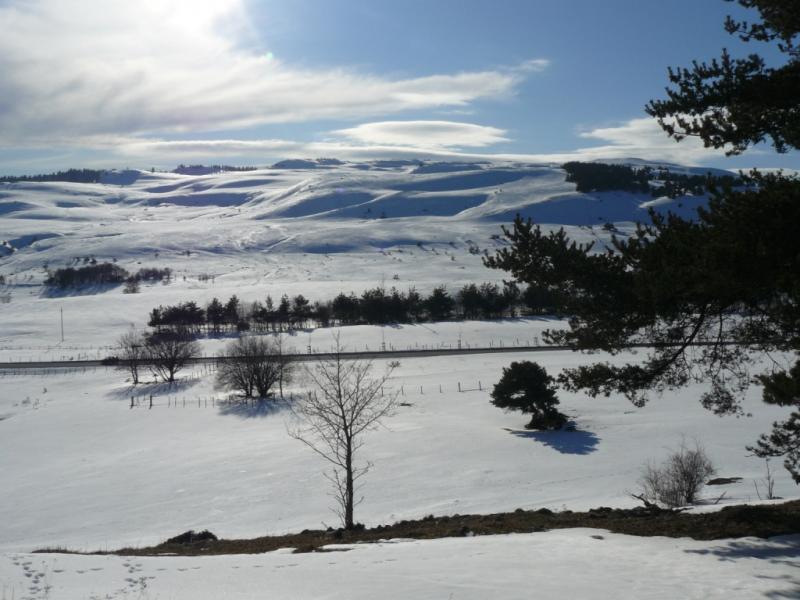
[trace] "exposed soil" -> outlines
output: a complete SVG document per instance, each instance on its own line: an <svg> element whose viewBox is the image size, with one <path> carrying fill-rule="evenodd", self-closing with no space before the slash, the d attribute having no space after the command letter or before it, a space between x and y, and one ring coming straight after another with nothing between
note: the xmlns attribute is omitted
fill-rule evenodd
<svg viewBox="0 0 800 600"><path fill-rule="evenodd" d="M178 555L183 556L262 553L284 548L294 548L296 552L326 551L321 547L330 544L369 542L398 538L429 539L478 535L537 532L555 529L585 527L605 529L617 533L641 536L687 537L699 540L745 537L749 536L765 538L779 535L800 533L800 499L780 504L751 506L743 505L726 507L717 512L699 514L642 508L618 509L602 507L584 512L538 510L530 511L519 509L513 512L484 515L429 516L419 520L401 521L390 525L350 530L305 530L300 533L247 539L213 539L209 536L185 543L165 542L156 546L140 548L126 548L97 554L135 555L139 556Z"/></svg>

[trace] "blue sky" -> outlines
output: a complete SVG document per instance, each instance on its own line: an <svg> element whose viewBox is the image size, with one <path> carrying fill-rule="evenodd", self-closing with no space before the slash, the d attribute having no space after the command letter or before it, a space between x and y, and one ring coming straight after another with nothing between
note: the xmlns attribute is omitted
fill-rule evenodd
<svg viewBox="0 0 800 600"><path fill-rule="evenodd" d="M663 95L667 68L717 56L724 45L739 55L752 50L722 30L725 14L746 15L734 4L716 0L501 1L451 0L358 1L354 0L145 0L135 3L112 0L0 0L0 74L7 90L0 102L0 172L35 172L71 166L127 167L169 167L181 162L267 164L286 157L334 156L344 158L411 157L454 159L475 157L551 161L627 156L731 168L762 166L798 167L797 153L779 156L764 146L732 159L688 141L678 145L666 138L642 110L647 100ZM759 45L752 49L778 59L769 48Z"/></svg>

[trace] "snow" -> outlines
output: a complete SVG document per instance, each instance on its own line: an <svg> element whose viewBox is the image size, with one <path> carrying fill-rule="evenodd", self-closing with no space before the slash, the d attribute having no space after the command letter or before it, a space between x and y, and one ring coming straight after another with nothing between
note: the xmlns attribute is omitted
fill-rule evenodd
<svg viewBox="0 0 800 600"><path fill-rule="evenodd" d="M276 243L291 238L291 244L281 244L280 252L324 252L324 244L347 238L349 250L365 251L420 242L445 244L472 237L483 247L498 230L498 220L508 221L515 212L543 217L545 223L575 226L601 225L610 220L626 223L646 218L646 210L639 205L652 199L648 195L575 193L574 185L565 182L563 170L548 166L516 166L509 164L466 165L467 171L454 171L433 163L416 168L418 163L329 164L310 163L322 168L282 168L189 175L127 171L108 173L100 184L22 182L2 185L0 200L3 239L36 238L25 253L18 253L2 264L3 274L31 271L46 262L55 266L75 256L89 254L121 260L146 257L156 250L203 253L236 252L244 248L253 253L273 253ZM555 214L545 208L550 205L557 206Z"/></svg>
<svg viewBox="0 0 800 600"><path fill-rule="evenodd" d="M321 460L288 435L292 413L280 402L267 410L217 405L222 396L206 367L197 367L174 387L148 383L131 389L123 372L101 368L0 374L0 598L170 598L329 597L502 597L681 598L792 597L800 590L790 559L798 552L798 538L704 542L630 537L586 530L361 546L324 554L140 559L25 554L37 548L60 546L88 550L152 544L188 529L208 529L225 538L277 534L335 523ZM506 273L487 270L475 250L492 252L504 245L498 228L519 213L565 229L577 242L608 242L602 224L611 219L624 236L647 209L688 211L703 198L667 200L625 193L579 194L556 166L487 163L451 165L405 161L348 162L294 161L252 172L183 174L124 171L109 173L100 184L24 183L0 185L0 323L0 361L95 359L113 353L113 341L132 326L143 327L151 308L193 299L200 304L235 294L244 302L301 294L315 301L382 285L427 292L444 282L452 293L468 282L501 282ZM433 514L491 513L520 507L581 510L602 505L631 507L642 463L662 458L684 438L701 440L723 476L744 478L738 483L705 490L708 502L726 492L721 504L757 501L753 484L764 476L764 464L744 449L788 410L763 404L754 388L744 404L753 417L718 419L699 405L701 386L693 385L636 409L619 396L595 399L560 391L563 409L575 423L575 432L536 433L524 430L525 415L500 411L489 403L488 390L511 360L536 360L552 373L596 359L627 360L636 356L603 357L543 349L537 352L403 359L389 385L402 393L400 410L367 439L363 458L374 463L356 517L369 526ZM354 350L539 345L543 329L566 326L556 319L528 319L342 328L341 341ZM141 294L123 294L120 287L54 293L43 289L44 268L82 265L86 256L115 261L132 272L141 267L171 267L177 278L169 285L143 283ZM301 352L329 349L332 330L315 330L288 335L287 345ZM775 469L777 495L798 498L797 488L784 470ZM205 354L217 353L230 338L201 340ZM290 391L305 389L301 378Z"/></svg>
<svg viewBox="0 0 800 600"><path fill-rule="evenodd" d="M213 389L213 377L200 370L176 387L146 384L131 390L123 372L101 369L51 374L3 375L0 409L0 448L5 492L0 498L0 551L27 551L46 546L64 546L86 550L155 543L187 529L209 529L225 538L284 533L336 523L323 473L327 465L287 433L293 419L284 404L265 410L249 407L215 405L224 394ZM634 506L631 496L645 460L661 460L685 438L701 440L723 476L744 478L740 483L706 490L710 499L726 492L724 503L756 500L752 482L764 476L764 464L744 449L775 420L786 416L786 409L762 405L755 390L745 407L754 417L721 419L700 407L697 385L637 409L619 397L593 399L560 391L563 409L574 421L577 431L543 433L523 430L526 416L492 407L487 389L511 360L534 359L553 373L589 359L566 351L507 355L493 354L403 359L388 387L401 392L399 411L367 439L363 459L374 462L356 518L371 526L430 514L483 513L533 508L584 510L595 506ZM776 494L796 498L796 488L785 471L776 469ZM129 409L132 394L140 398L140 405ZM292 390L304 389L300 379ZM155 408L147 408L152 393Z"/></svg>
<svg viewBox="0 0 800 600"><path fill-rule="evenodd" d="M619 598L720 600L798 597L800 582L794 570L800 546L800 536L785 536L766 541L752 538L703 542L681 539L631 537L592 529L573 529L541 533L418 541L391 541L375 544L330 546L331 552L307 554L271 553L267 554L205 557L161 557L157 558L13 554L0 557L0 588L7 598L87 599L92 598L161 598L197 600L268 598L387 599L414 598L419 600L449 598L461 600L552 598L610 600Z"/></svg>

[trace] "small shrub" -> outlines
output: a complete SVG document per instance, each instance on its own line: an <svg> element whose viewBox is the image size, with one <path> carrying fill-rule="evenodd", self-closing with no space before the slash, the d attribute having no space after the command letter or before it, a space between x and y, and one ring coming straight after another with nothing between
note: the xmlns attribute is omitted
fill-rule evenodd
<svg viewBox="0 0 800 600"><path fill-rule="evenodd" d="M689 448L683 440L678 450L673 453L660 465L649 464L645 465L640 482L642 490L642 496L646 499L672 508L692 504L696 501L707 479L715 474L716 470L702 445L695 441L694 446Z"/></svg>

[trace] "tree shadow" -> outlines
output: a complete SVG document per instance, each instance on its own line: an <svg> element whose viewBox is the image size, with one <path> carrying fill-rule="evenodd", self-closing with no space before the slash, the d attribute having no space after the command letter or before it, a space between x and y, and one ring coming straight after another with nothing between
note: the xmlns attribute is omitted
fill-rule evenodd
<svg viewBox="0 0 800 600"><path fill-rule="evenodd" d="M44 285L39 295L40 298L52 299L85 296L105 294L121 287L122 283L109 283L107 284L90 284L79 286L62 288Z"/></svg>
<svg viewBox="0 0 800 600"><path fill-rule="evenodd" d="M778 564L784 564L795 567L800 567L800 535L780 536L765 540L754 541L748 540L735 540L713 548L701 549L689 549L684 552L694 554L715 556L723 561L731 561L744 558L754 558L766 560Z"/></svg>
<svg viewBox="0 0 800 600"><path fill-rule="evenodd" d="M247 399L233 398L219 403L219 415L224 416L233 416L245 419L262 418L271 416L285 411L290 410L290 400L277 398L257 399Z"/></svg>
<svg viewBox="0 0 800 600"><path fill-rule="evenodd" d="M154 397L165 395L172 395L187 391L197 384L199 380L179 379L172 383L166 382L156 382L142 383L135 385L129 385L121 389L111 391L106 394L109 398L122 400L128 399L132 396L139 397L152 395Z"/></svg>
<svg viewBox="0 0 800 600"><path fill-rule="evenodd" d="M737 540L728 542L723 545L705 549L688 549L684 552L691 554L716 556L719 560L732 562L743 559L754 559L765 560L773 564L783 566L797 571L800 567L800 536L796 535L775 537L767 540L750 541L746 540ZM800 579L787 574L774 576L762 575L755 575L760 579L783 582L786 586L781 589L771 590L764 593L764 597L777 599L790 598L800 598Z"/></svg>
<svg viewBox="0 0 800 600"><path fill-rule="evenodd" d="M507 430L513 435L520 438L532 439L563 454L586 455L596 451L600 438L593 432L574 429L574 423L570 422L565 428L557 431Z"/></svg>

